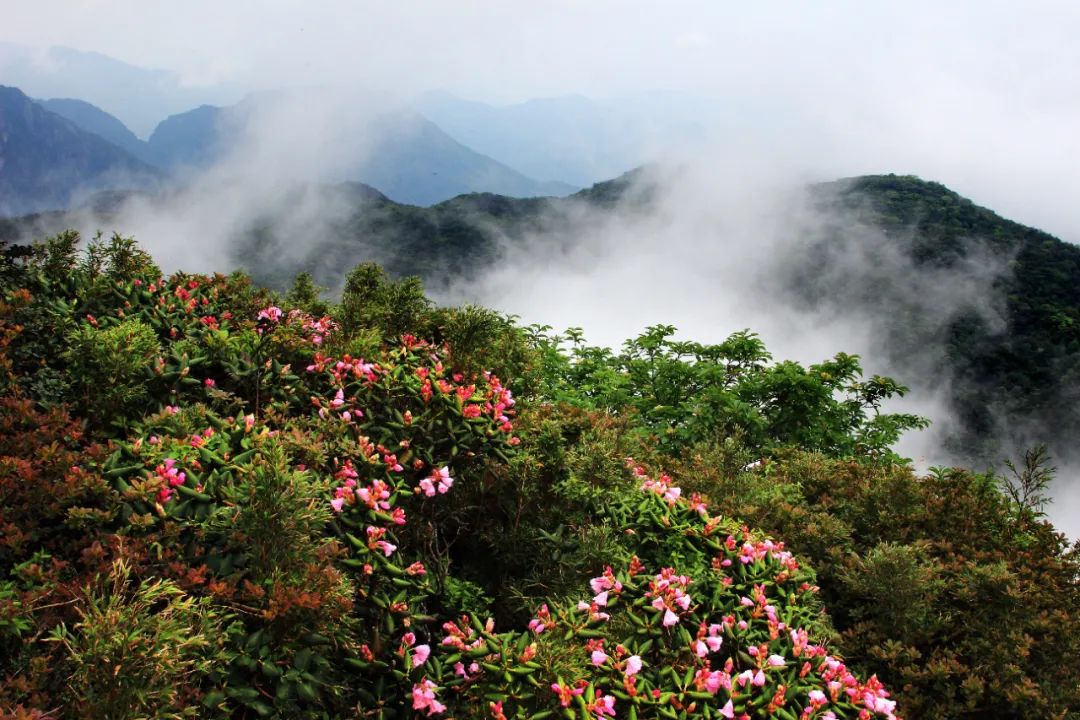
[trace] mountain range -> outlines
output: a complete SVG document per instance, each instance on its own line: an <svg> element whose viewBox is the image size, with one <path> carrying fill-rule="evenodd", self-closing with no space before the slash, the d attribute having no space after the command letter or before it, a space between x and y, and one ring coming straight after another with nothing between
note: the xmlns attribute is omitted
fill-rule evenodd
<svg viewBox="0 0 1080 720"><path fill-rule="evenodd" d="M258 158L263 138L258 129L266 116L287 110L303 116L305 96L286 94L250 98L232 107L203 106L167 117L144 142L115 117L88 102L76 99L32 100L16 88L3 87L0 93L0 128L4 129L0 151L0 214L13 215L68 207L73 201L96 192L121 188L144 188L149 180L191 182L197 174L225 161L248 168L247 152ZM347 118L330 118L338 134L329 138L319 137L320 127L303 128L299 119L300 147L309 149L308 155L329 157L327 165L308 163L308 179L362 181L374 186L398 202L428 206L464 193L488 191L519 197L569 194L577 188L563 182L535 180L456 141L428 119L408 109L372 116L354 128L347 125ZM291 168L281 168L287 182L306 179Z"/></svg>
<svg viewBox="0 0 1080 720"><path fill-rule="evenodd" d="M493 192L518 196L566 193L618 175L645 162L662 161L677 146L700 139L704 127L724 125L725 112L698 96L670 93L606 99L569 95L498 105L464 99L444 91L429 91L410 101L399 112L403 129L395 139L399 147L382 150L380 156L370 158L370 172L328 179L367 181L400 202L431 203L464 192ZM237 114L252 92L233 84L194 84L170 71L138 67L109 56L65 47L35 48L0 41L0 82L19 88L45 106L150 165L199 164L198 150L213 139L213 119ZM321 129L319 120L300 117L301 139L317 136ZM439 152L446 152L446 164L439 164ZM172 137L153 139L159 130ZM404 148L402 142L415 142L416 147Z"/></svg>

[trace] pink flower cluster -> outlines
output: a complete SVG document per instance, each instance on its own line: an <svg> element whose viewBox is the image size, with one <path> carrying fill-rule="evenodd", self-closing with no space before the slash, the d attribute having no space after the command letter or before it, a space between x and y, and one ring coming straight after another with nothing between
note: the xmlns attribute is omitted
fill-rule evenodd
<svg viewBox="0 0 1080 720"><path fill-rule="evenodd" d="M841 660L825 654L821 674L833 702L837 701L842 693L848 696L851 702L863 706L864 710L860 712L860 718L870 717L871 713L882 714L889 720L895 720L896 702L888 699L890 694L874 675L864 683L860 683ZM824 649L817 650L824 654Z"/></svg>
<svg viewBox="0 0 1080 720"><path fill-rule="evenodd" d="M158 465L155 469L155 476L160 479L163 483L156 496L159 503L164 503L169 501L173 496L174 492L173 488L184 484L186 480L186 475L183 471L178 471L175 466L176 461L171 458L166 458L163 463Z"/></svg>
<svg viewBox="0 0 1080 720"><path fill-rule="evenodd" d="M676 575L674 568L665 568L653 578L645 595L653 598L651 606L663 612L662 624L666 627L670 627L680 622L681 617L680 613L687 613L691 604L691 596L685 592L692 581L686 575Z"/></svg>
<svg viewBox="0 0 1080 720"><path fill-rule="evenodd" d="M721 635L724 629L723 625L716 623L706 625L703 621L700 625L697 637L693 644L693 649L696 655L700 658L705 658L711 653L719 652L723 643L723 639Z"/></svg>
<svg viewBox="0 0 1080 720"><path fill-rule="evenodd" d="M312 405L318 408L318 416L327 420L333 413L346 423L351 423L363 417L363 411L350 405L354 398L346 398L343 388L338 388L333 398L325 403L314 395L311 399Z"/></svg>
<svg viewBox="0 0 1080 720"><path fill-rule="evenodd" d="M470 624L468 616L463 616L459 622L448 621L441 626L446 634L440 644L447 647L451 647L461 652L474 650L484 645L484 639L476 633ZM486 623L485 630L490 633L494 628L494 621L490 619Z"/></svg>
<svg viewBox="0 0 1080 720"><path fill-rule="evenodd" d="M260 335L269 327L279 324L284 312L278 307L274 306L270 306L259 311L257 318L258 325L256 330Z"/></svg>
<svg viewBox="0 0 1080 720"><path fill-rule="evenodd" d="M450 474L448 467L443 467L438 469L434 469L429 477L422 479L419 483L419 488L426 497L433 497L437 494L444 494L449 491L452 486L454 481Z"/></svg>
<svg viewBox="0 0 1080 720"><path fill-rule="evenodd" d="M302 328L312 345L317 346L322 345L332 332L338 328L337 324L333 322L331 318L327 316L322 317L317 320L309 316L305 313L301 313ZM299 311L294 310L290 314L290 318Z"/></svg>
<svg viewBox="0 0 1080 720"><path fill-rule="evenodd" d="M763 615L768 619L770 623L775 624L782 630L785 629L783 623L779 622L775 606L769 603L766 593L765 585L761 584L755 584L751 592L752 598L744 596L740 598L740 605L744 608L751 609L752 617L759 617Z"/></svg>
<svg viewBox="0 0 1080 720"><path fill-rule="evenodd" d="M559 700L560 704L563 708L568 708L573 700L574 697L583 695L588 682L581 679L578 683L572 686L561 683L554 683L550 686L553 692L555 692Z"/></svg>
<svg viewBox="0 0 1080 720"><path fill-rule="evenodd" d="M586 611L590 613L590 621L606 621L611 616L601 609L608 606L611 594L618 595L623 591L623 585L615 576L611 567L607 566L601 576L595 577L590 580L590 586L595 594L590 602L582 601L577 604L578 611Z"/></svg>
<svg viewBox="0 0 1080 720"><path fill-rule="evenodd" d="M400 508L392 508L389 498L391 497L391 486L381 479L374 479L369 485L361 486L357 483L358 476L351 459L347 459L339 468L334 477L343 484L334 489L334 496L329 503L335 512L341 513L346 505L363 505L374 512L391 512L394 524L405 525L405 511Z"/></svg>
<svg viewBox="0 0 1080 720"><path fill-rule="evenodd" d="M658 495L670 506L686 502L682 497L682 490L673 484L673 479L663 472L658 479L651 478L643 467L639 465L631 458L626 458L626 464L634 476L642 480L641 489ZM691 500L690 506L702 516L707 518L707 506L699 494L693 494Z"/></svg>
<svg viewBox="0 0 1080 720"><path fill-rule="evenodd" d="M797 570L799 566L790 552L785 550L783 543L777 543L768 539L755 542L745 541L739 549L739 559L742 564L748 564L768 557L778 561L789 571ZM734 538L729 536L728 545L729 549L733 549Z"/></svg>
<svg viewBox="0 0 1080 720"><path fill-rule="evenodd" d="M509 417L513 412L515 401L510 390L504 387L498 377L490 373L485 372L484 376L489 384L484 410L500 425L500 429L506 433L512 432L513 426Z"/></svg>
<svg viewBox="0 0 1080 720"><path fill-rule="evenodd" d="M215 430L211 427L207 427L201 434L193 434L190 438L189 443L193 448L202 448L210 438L215 434Z"/></svg>
<svg viewBox="0 0 1080 720"><path fill-rule="evenodd" d="M538 635L544 632L549 628L553 626L553 623L548 605L545 602L540 608L534 618L529 621L528 626L529 630Z"/></svg>
<svg viewBox="0 0 1080 720"><path fill-rule="evenodd" d="M320 352L316 352L312 363L306 367L307 372L314 373L325 372L328 368L338 386L342 386L350 379L362 379L370 384L376 382L381 368L376 364L367 362L359 358L353 358L347 354L338 360L324 355Z"/></svg>
<svg viewBox="0 0 1080 720"><path fill-rule="evenodd" d="M414 684L412 691L413 710L425 710L428 716L444 713L447 707L437 700L436 694L439 689L433 682L426 678L419 683Z"/></svg>
<svg viewBox="0 0 1080 720"><path fill-rule="evenodd" d="M782 617L783 608L796 597L790 594L783 603L770 601L768 582L757 582L738 601L738 610L715 622L700 620L695 638L688 645L698 666L692 682L697 691L719 696L717 714L730 720L749 720L749 716L735 710L741 696L767 692L765 701L753 703L772 715L793 701L784 678L818 675L823 685L802 692L800 720L819 718L836 720L831 704L857 705L859 720L881 717L894 720L896 704L875 676L861 683L840 660L829 655L823 646L811 644L806 629L787 627ZM734 564L747 566L767 563L776 570L774 582L781 587L799 568L798 562L782 543L753 537L747 527L719 542L712 538L722 526L720 518L709 517L704 500L698 496L685 499L670 477L662 475L656 480L630 461L633 474L642 479L642 490L655 495L670 507L682 507L705 520L697 535L721 551L711 563L724 585L731 585L736 577L723 573ZM660 614L662 626L672 628L696 612L689 590L693 580L670 567L650 576L636 557L629 566L629 577L646 575L648 582L643 594ZM643 669L640 656L626 657L627 650L620 645L610 648L610 638L592 637L584 646L589 667L622 671L623 690L632 698L636 693L636 675ZM752 667L737 668L735 654L718 667L715 654L723 652L725 634L730 632L742 637L757 622L768 625L767 636L759 645L748 644L743 652L754 661ZM603 575L590 580L593 600L577 604L578 611L589 611L591 620L609 619L605 610L611 602L611 594L623 590L623 585L608 567ZM588 685L581 681L573 685L560 682L551 686L564 708ZM545 606L528 625L534 633L543 632L552 622ZM593 702L587 706L593 718L607 718L615 705ZM814 592L817 588L804 581L795 592ZM660 689L653 689L654 697L659 697Z"/></svg>
<svg viewBox="0 0 1080 720"><path fill-rule="evenodd" d="M613 717L617 716L614 709L615 699L612 695L604 695L602 691L597 691L595 700L587 705L588 711L592 713L595 718L602 718L608 716Z"/></svg>
<svg viewBox="0 0 1080 720"><path fill-rule="evenodd" d="M382 551L386 557L390 557L397 549L397 546L390 543L383 539L387 532L386 528L381 528L374 526L367 526L366 531L368 539L368 548L373 551Z"/></svg>

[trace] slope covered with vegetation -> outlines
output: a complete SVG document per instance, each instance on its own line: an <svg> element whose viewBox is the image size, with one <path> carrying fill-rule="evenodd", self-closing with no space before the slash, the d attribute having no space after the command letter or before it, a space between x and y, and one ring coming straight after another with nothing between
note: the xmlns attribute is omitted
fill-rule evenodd
<svg viewBox="0 0 1080 720"><path fill-rule="evenodd" d="M1080 431L1080 291L1080 248L1039 231L1005 219L936 183L905 176L866 176L812 187L808 194L814 220L792 219L792 240L761 272L778 305L868 322L892 373L925 392L942 398L957 423L937 428L950 456L980 468L994 465L1023 448L1046 442L1059 460L1073 466L1079 460L1074 439ZM528 244L556 256L582 241L611 217L656 210L657 182L649 172L638 171L563 198L516 199L492 194L467 194L427 208L398 204L372 188L357 183L301 187L240 229L230 239L234 260L264 286L285 289L299 268L310 273L318 283L340 290L347 269L366 261L379 262L393 277L419 276L428 288L462 287L504 262L508 250ZM79 218L61 212L0 221L0 241L23 242L61 231ZM124 193L96 197L93 212L99 227L114 228L123 223ZM307 235L297 236L294 207L331 207Z"/></svg>
<svg viewBox="0 0 1080 720"><path fill-rule="evenodd" d="M944 469L922 478L898 462L889 445L919 418L881 413L881 402L904 389L886 378L864 378L856 358L842 354L812 366L773 361L756 336L742 333L717 346L675 341L670 327L654 327L616 352L516 324L481 307L436 308L415 279L392 280L374 264L352 269L339 304L328 305L305 275L283 296L257 288L244 274L164 277L134 242L117 237L81 250L72 233L3 257L0 335L0 713L22 718L305 717L675 718L1066 717L1079 712L1080 559L1040 516L1039 494L1047 478L1037 458L1014 480Z"/></svg>
<svg viewBox="0 0 1080 720"><path fill-rule="evenodd" d="M1014 447L1050 441L1059 455L1075 462L1075 438L1080 430L1080 416L1076 413L1080 384L1080 247L1001 217L941 185L908 176L887 175L856 178L815 187L815 200L833 219L822 232L808 236L798 268L793 263L787 274L798 300L831 311L854 305L881 319L882 343L898 368L911 363L904 358L932 358L920 371L941 378L940 385L960 417L961 428L950 441L956 455L972 461L992 462ZM942 293L913 294L921 278L932 278L940 287L980 281L985 285L967 304L950 309L933 306L926 297L941 297ZM866 263L863 273L845 272L851 265L835 261L837 247L849 252L857 243L879 264ZM881 257L892 251L909 261L902 272ZM880 232L881 238L867 243L863 234L867 227Z"/></svg>

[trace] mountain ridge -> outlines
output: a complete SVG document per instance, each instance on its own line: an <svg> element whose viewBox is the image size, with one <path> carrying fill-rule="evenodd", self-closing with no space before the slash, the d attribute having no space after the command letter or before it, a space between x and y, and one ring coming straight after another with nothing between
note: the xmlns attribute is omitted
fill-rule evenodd
<svg viewBox="0 0 1080 720"><path fill-rule="evenodd" d="M161 176L156 170L100 136L85 131L67 119L42 107L16 88L0 86L0 215L62 208L78 198L103 189L157 184Z"/></svg>
<svg viewBox="0 0 1080 720"><path fill-rule="evenodd" d="M322 168L318 162L307 162L307 172L328 172L331 180L367 182L401 203L430 205L470 192L491 192L518 197L566 195L578 189L565 183L537 181L455 140L424 116L404 110L371 118L356 129L364 135L359 142L367 147L335 147L333 143L351 139L347 124L341 130L341 138L331 138L323 148L311 128L301 140L318 152L333 155L334 168ZM143 164L160 170L170 180L186 183L222 161L238 163L242 173L248 161L245 152L261 152L258 145L265 140L253 129L266 115L292 103L287 112L303 114L302 98L285 93L270 93L252 97L237 105L226 107L205 105L162 119L147 141L142 141L117 118L90 103L71 98L36 101L42 109L65 119L76 127L107 142ZM34 191L9 202L0 212L10 215L62 207L70 193L61 190L51 194L48 187L34 185ZM95 178L68 178L67 183L85 185L89 191L114 189L123 183L112 182L94 187ZM22 144L48 150L48 137L26 138ZM290 172L285 166L275 172ZM32 201L35 196L49 200ZM347 117L336 121L347 123Z"/></svg>

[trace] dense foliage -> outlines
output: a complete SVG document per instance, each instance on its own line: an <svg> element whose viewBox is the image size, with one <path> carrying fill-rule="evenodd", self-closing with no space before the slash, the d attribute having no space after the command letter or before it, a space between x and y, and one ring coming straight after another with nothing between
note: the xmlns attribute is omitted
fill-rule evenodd
<svg viewBox="0 0 1080 720"><path fill-rule="evenodd" d="M918 418L879 413L880 403L904 389L885 377L863 378L856 358L842 354L812 367L772 361L756 336L741 333L714 347L675 340L672 327L651 328L617 352L515 323L483 308L436 308L415 280L393 280L374 264L350 272L340 304L327 303L306 274L282 297L256 287L244 276L161 275L150 257L124 237L82 246L75 234L62 234L26 252L6 252L0 276L0 714L20 718L310 717L673 718L1070 717L1079 712L1080 559L1040 516L1040 496L1050 475L1036 454L1013 481L951 469L918 478L888 448Z"/></svg>

